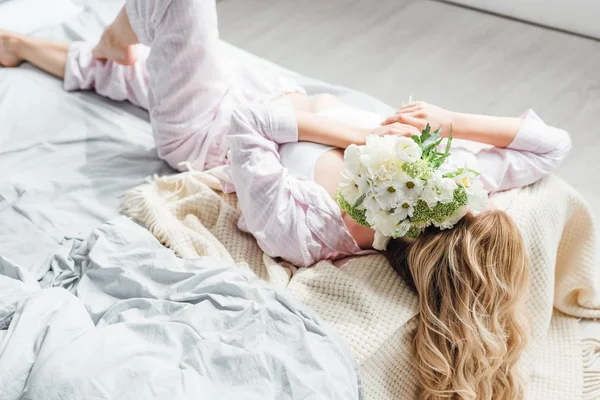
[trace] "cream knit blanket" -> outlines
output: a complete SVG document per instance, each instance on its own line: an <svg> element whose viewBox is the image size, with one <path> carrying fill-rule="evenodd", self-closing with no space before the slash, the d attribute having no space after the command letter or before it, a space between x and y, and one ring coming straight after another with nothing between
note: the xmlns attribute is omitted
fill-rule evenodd
<svg viewBox="0 0 600 400"><path fill-rule="evenodd" d="M266 282L291 292L304 303L313 308L343 336L360 362L367 395L369 399L415 399L417 380L411 363L410 344L417 317L417 297L396 275L381 254L350 258L339 268L324 260L310 268L297 268L287 263L275 261L263 253L252 236L239 231L236 226L240 213L235 195L218 193L219 182L209 174L201 172L190 172L155 179L126 193L124 212L141 222L166 246L185 259L209 255L233 261L240 267L249 269ZM522 362L529 378L528 398L549 400L600 399L600 372L589 367L600 354L600 341L580 339L577 318L600 318L600 266L596 260L595 231L589 208L577 192L558 178L551 176L529 187L498 194L492 200L512 216L522 231L531 261L531 281L530 298L527 305L532 320L532 335Z"/></svg>

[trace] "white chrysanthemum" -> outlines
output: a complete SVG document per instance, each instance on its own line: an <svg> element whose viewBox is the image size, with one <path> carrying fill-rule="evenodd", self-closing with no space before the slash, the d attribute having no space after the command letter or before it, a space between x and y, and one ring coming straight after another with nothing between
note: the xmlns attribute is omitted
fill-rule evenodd
<svg viewBox="0 0 600 400"><path fill-rule="evenodd" d="M378 184L383 181L388 181L394 179L401 171L399 163L395 159L391 159L381 164L375 169L368 170L371 174L371 179L376 180Z"/></svg>
<svg viewBox="0 0 600 400"><path fill-rule="evenodd" d="M396 141L396 137L392 136L378 136L372 135L367 137L366 144L363 148L360 157L361 164L369 173L371 178L377 180L388 180L393 178L400 170L402 162L396 156L394 149Z"/></svg>
<svg viewBox="0 0 600 400"><path fill-rule="evenodd" d="M381 209L373 213L367 210L366 215L367 220L372 227L383 235L386 236L392 236L398 229L398 220L394 212L383 210Z"/></svg>
<svg viewBox="0 0 600 400"><path fill-rule="evenodd" d="M342 170L339 182L339 188L340 192L344 198L348 203L353 204L359 199L362 194L361 189L357 181L358 176L352 173L349 169L345 168L346 169Z"/></svg>
<svg viewBox="0 0 600 400"><path fill-rule="evenodd" d="M344 160L346 169L353 175L358 175L361 171L361 166L360 157L362 153L362 147L352 144L345 149L344 156Z"/></svg>
<svg viewBox="0 0 600 400"><path fill-rule="evenodd" d="M399 159L405 162L412 162L416 161L422 157L422 151L420 147L415 141L410 138L406 137L396 137L396 154Z"/></svg>
<svg viewBox="0 0 600 400"><path fill-rule="evenodd" d="M395 214L396 216L399 221L403 221L410 217L412 217L414 212L414 207L415 203L407 201L406 201L402 203L395 209Z"/></svg>

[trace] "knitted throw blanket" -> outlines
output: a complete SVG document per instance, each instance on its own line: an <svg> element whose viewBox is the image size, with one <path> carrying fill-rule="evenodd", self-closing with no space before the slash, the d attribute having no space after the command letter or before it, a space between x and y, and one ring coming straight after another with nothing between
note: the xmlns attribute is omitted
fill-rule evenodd
<svg viewBox="0 0 600 400"><path fill-rule="evenodd" d="M416 399L417 379L411 360L411 342L418 316L417 297L395 273L382 255L377 254L351 258L337 265L323 261L310 268L299 268L284 262L278 262L263 253L252 236L238 230L236 224L240 216L235 195L219 193L219 180L204 172L189 172L167 177L157 177L127 193L124 208L125 213L144 224L162 243L184 259L210 255L234 262L241 268L248 268L264 281L290 292L317 312L344 336L360 363L367 397L371 399ZM577 318L600 318L600 266L596 259L595 230L589 208L577 192L558 178L550 176L532 186L495 195L492 201L511 215L521 229L530 257L531 281L530 296L527 305L531 318L532 330L528 347L522 359L528 382L528 398L549 400L582 399L600 399L600 372L590 367L600 355L600 340L581 340Z"/></svg>

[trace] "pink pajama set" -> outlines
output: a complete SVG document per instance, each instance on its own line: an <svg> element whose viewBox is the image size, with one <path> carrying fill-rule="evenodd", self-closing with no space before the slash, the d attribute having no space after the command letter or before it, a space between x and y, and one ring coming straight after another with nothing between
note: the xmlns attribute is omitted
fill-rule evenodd
<svg viewBox="0 0 600 400"><path fill-rule="evenodd" d="M138 62L132 66L123 66L116 63L93 60L92 53L95 42L77 42L70 46L63 87L67 90L94 89L98 93L114 100L127 100L149 111L155 141L159 156L175 168L181 168L180 163L189 161L194 169L202 170L225 164L226 147L224 137L229 128L232 110L240 106L269 103L287 93L304 91L299 85L262 66L258 68L226 61L220 56L216 7L214 0L127 0L125 7L133 29L142 44L137 46Z"/></svg>
<svg viewBox="0 0 600 400"><path fill-rule="evenodd" d="M332 260L363 253L345 226L340 209L325 189L306 176L312 173L289 162L303 157L285 157L284 153L293 155L295 143L300 151L296 118L293 109L282 102L273 102L284 94L304 90L299 86L264 68L251 68L246 65L226 65L219 56L215 0L126 0L126 10L133 28L144 47L139 48L139 60L133 67L92 60L93 43L74 43L69 50L64 83L65 90L94 89L100 94L116 100L127 100L149 110L155 142L160 157L177 169L182 162L189 162L194 169L203 170L218 167L224 171L225 188L235 186L243 216L237 225L254 235L264 252L273 257L281 257L298 266L309 266L320 260ZM565 131L547 125L531 110L523 115L523 124L514 141L506 148L486 148L475 151L453 145L452 158L455 164L480 170L486 190L493 192L532 184L554 169L570 150L570 137ZM326 112L327 117L361 125L372 125L384 117L348 107ZM327 148L311 153L319 154Z"/></svg>

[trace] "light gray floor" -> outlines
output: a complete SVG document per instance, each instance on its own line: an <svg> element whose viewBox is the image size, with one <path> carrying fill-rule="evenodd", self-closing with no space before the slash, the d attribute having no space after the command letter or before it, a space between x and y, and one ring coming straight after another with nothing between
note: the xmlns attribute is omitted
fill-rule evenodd
<svg viewBox="0 0 600 400"><path fill-rule="evenodd" d="M600 222L600 166L600 42L434 1L415 0L221 0L218 7L222 39L297 72L356 89L372 95L393 106L403 104L409 95L453 110L504 115L519 115L531 106L548 123L569 130L573 140L573 151L557 173L583 194Z"/></svg>

